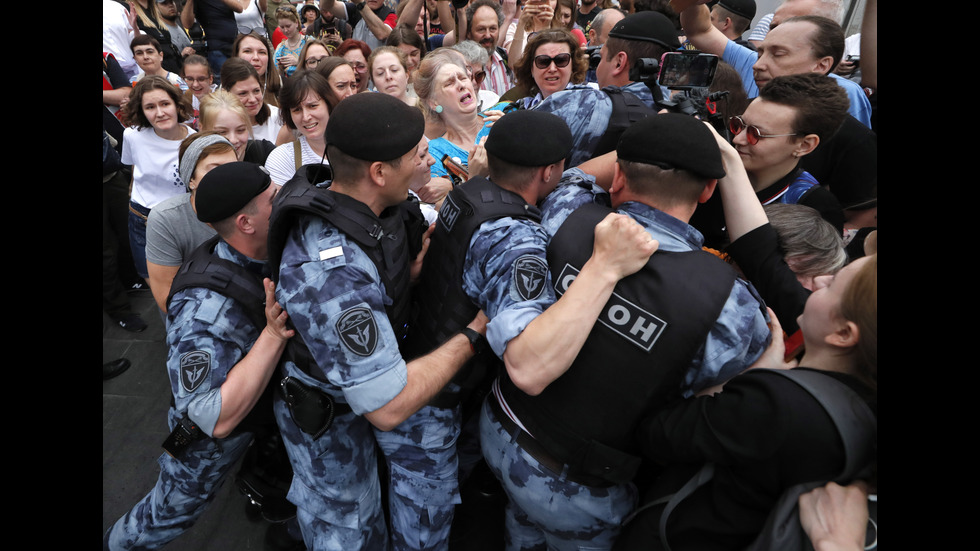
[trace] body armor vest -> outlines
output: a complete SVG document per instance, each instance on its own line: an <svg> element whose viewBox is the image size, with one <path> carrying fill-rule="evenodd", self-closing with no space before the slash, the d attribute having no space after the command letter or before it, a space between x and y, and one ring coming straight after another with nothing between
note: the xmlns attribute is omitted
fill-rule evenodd
<svg viewBox="0 0 980 551"><path fill-rule="evenodd" d="M422 246L422 239L426 226L416 200L409 198L397 205L384 210L379 217L366 205L346 195L328 190L328 181L315 185L307 179L318 171L329 179L329 168L321 165L306 165L282 188L277 196L270 221L269 236L269 260L273 280L278 282L283 248L290 231L300 217L309 214L321 217L339 229L365 253L376 267L387 295L392 301L385 309L391 325L400 344L404 342L410 317L410 266ZM285 356L302 367L312 360L300 336L296 335L289 342Z"/></svg>
<svg viewBox="0 0 980 551"><path fill-rule="evenodd" d="M221 237L214 236L192 252L188 259L183 263L175 277L166 303L169 308L172 299L179 291L191 288L207 288L235 301L242 306L253 325L260 333L266 325L265 310L265 291L261 276L234 262L220 258L213 253ZM252 409L236 428L234 432L247 431L275 430L275 422L272 412L272 386L268 385Z"/></svg>
<svg viewBox="0 0 980 551"><path fill-rule="evenodd" d="M529 396L515 387L508 377L501 377L501 390L510 407L532 435L553 455L576 472L599 477L617 484L631 480L640 464L633 435L639 419L679 398L682 380L727 300L736 276L731 267L704 251L676 252L657 251L642 270L619 281L571 368L537 396ZM593 252L594 228L612 209L589 203L577 209L561 226L548 247L548 261L557 297L563 295Z"/></svg>
<svg viewBox="0 0 980 551"><path fill-rule="evenodd" d="M505 217L541 221L540 211L518 195L502 188L483 178L473 178L452 191L444 201L430 244L420 283L413 296L417 313L412 323L409 341L412 356L424 355L445 342L472 321L479 309L465 293L462 286L464 264L473 234L485 222ZM489 349L469 361L450 382L462 388L465 395L480 385L488 375L496 376L500 360Z"/></svg>

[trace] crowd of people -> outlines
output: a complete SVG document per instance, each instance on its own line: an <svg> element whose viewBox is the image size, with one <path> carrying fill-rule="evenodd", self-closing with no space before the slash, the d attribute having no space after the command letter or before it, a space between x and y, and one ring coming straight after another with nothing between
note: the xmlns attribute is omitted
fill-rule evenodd
<svg viewBox="0 0 980 551"><path fill-rule="evenodd" d="M740 549L767 538L773 516L789 499L796 523L817 548L865 549L869 494L877 494L876 0L866 0L861 35L845 39L840 0L784 0L772 14L757 14L755 0L360 0L134 0L104 0L104 311L125 330L142 331L147 325L129 306L124 289L148 286L167 326L167 367L173 393L158 481L148 494L104 534L104 549L157 549L190 528L255 440L286 451L289 513L276 521L286 549L448 550L455 516L468 499L462 487L482 472L505 500L500 527L506 549ZM697 51L720 59L716 78L696 87L665 85L638 67Z"/></svg>

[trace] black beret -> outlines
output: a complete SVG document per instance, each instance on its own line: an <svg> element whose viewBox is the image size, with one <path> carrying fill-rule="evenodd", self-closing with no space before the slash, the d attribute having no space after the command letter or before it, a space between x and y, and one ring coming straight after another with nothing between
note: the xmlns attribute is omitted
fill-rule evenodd
<svg viewBox="0 0 980 551"><path fill-rule="evenodd" d="M353 95L338 104L331 112L325 134L327 144L332 145L354 158L366 161L388 161L401 157L418 146L424 131L424 117L419 109L408 105L394 97L381 93L363 93Z"/></svg>
<svg viewBox="0 0 980 551"><path fill-rule="evenodd" d="M629 40L653 42L658 44L669 50L675 50L679 48L680 44L677 37L678 33L673 24L667 17L658 12L645 11L630 15L619 21L609 33L609 37L614 37Z"/></svg>
<svg viewBox="0 0 980 551"><path fill-rule="evenodd" d="M538 166L546 166L564 159L571 150L573 143L572 135L566 123L559 117L553 114L541 111L525 110L518 110L505 115L493 124L484 146L488 153L499 159L516 165L533 167Z"/></svg>
<svg viewBox="0 0 980 551"><path fill-rule="evenodd" d="M635 123L622 134L617 150L617 157L625 160L654 165L667 169L683 169L705 178L717 179L725 176L720 150L714 136L704 123L691 116L673 113L648 116Z"/></svg>
<svg viewBox="0 0 980 551"><path fill-rule="evenodd" d="M751 20L755 17L757 8L755 0L721 0L716 4L718 5L735 15Z"/></svg>
<svg viewBox="0 0 980 551"><path fill-rule="evenodd" d="M196 193L195 204L198 220L207 223L219 222L241 211L252 199L266 190L271 183L270 175L264 167L250 162L234 162L215 167L202 178Z"/></svg>

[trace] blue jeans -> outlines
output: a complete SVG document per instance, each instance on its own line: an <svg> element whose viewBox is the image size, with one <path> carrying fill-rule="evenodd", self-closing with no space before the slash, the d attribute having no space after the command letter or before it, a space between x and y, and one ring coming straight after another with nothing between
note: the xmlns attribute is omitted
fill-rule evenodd
<svg viewBox="0 0 980 551"><path fill-rule="evenodd" d="M145 251L146 241L146 228L147 222L146 218L151 210L130 200L129 220L128 225L130 246L136 270L139 275L144 279L148 279L148 271L146 263L146 255Z"/></svg>
<svg viewBox="0 0 980 551"><path fill-rule="evenodd" d="M507 550L528 549L554 549L562 551L589 549L611 549L624 519L637 505L637 491L632 484L600 488L587 486L570 481L561 473L556 473L541 464L516 443L517 433L509 435L491 410L489 400L497 399L491 393L484 404L481 417L481 441L484 457L495 476L500 480L509 500L505 513L505 545Z"/></svg>

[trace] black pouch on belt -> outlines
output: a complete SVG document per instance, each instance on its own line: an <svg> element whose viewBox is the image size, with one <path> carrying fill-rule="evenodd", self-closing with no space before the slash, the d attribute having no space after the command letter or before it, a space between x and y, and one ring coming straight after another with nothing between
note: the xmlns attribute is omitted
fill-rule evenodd
<svg viewBox="0 0 980 551"><path fill-rule="evenodd" d="M302 383L291 377L285 377L280 384L280 390L283 399L289 407L293 420L302 431L317 439L323 435L330 427L336 415L342 415L351 411L350 405L344 404L337 404L330 395L320 390Z"/></svg>

